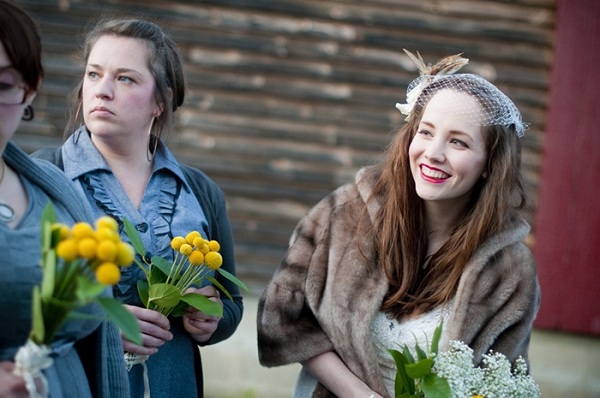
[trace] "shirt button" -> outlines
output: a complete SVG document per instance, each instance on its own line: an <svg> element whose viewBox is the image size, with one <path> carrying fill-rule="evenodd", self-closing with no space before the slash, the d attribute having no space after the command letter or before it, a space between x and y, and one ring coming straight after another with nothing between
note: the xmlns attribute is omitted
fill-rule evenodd
<svg viewBox="0 0 600 398"><path fill-rule="evenodd" d="M143 233L147 232L148 228L148 224L144 222L136 225L136 229L140 232Z"/></svg>

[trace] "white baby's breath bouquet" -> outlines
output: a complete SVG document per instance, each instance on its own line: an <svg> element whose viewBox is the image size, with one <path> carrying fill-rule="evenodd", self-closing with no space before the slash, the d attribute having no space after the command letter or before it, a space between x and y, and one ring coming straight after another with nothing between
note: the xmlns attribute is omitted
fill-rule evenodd
<svg viewBox="0 0 600 398"><path fill-rule="evenodd" d="M416 359L405 344L402 351L394 350L388 350L396 362L397 370L395 385L395 398L531 398L536 398L540 397L539 387L534 380L528 373L526 361L520 357L516 360L514 366L503 354L491 351L483 356L481 367L474 367L473 362L473 350L462 342L454 340L450 342L448 350L438 354L438 346L442 330L441 323L435 330L431 345L424 351L417 343L415 347Z"/></svg>

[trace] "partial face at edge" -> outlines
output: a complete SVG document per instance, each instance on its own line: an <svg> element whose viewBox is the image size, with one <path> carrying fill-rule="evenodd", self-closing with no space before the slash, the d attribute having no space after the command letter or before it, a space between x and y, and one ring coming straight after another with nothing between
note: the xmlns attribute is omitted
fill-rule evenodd
<svg viewBox="0 0 600 398"><path fill-rule="evenodd" d="M23 104L13 104L11 99L11 104L4 104L0 103L0 138L3 145L11 139L19 125L26 106L31 103L35 95L35 91L31 91L28 95ZM3 89L10 90L14 90L14 86L24 88L25 84L19 71L12 67L12 63L6 51L4 44L0 40L0 83ZM21 98L23 93L20 91Z"/></svg>

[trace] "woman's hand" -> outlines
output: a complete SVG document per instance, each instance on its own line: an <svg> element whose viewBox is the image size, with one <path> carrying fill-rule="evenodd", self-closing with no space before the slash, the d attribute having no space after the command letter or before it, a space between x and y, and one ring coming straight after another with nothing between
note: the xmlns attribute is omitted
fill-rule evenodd
<svg viewBox="0 0 600 398"><path fill-rule="evenodd" d="M29 395L25 385L25 382L23 378L14 374L14 363L6 361L0 362L0 398L27 398Z"/></svg>
<svg viewBox="0 0 600 398"><path fill-rule="evenodd" d="M366 384L350 371L345 364L335 352L329 351L314 357L301 364L330 391L337 396L342 397L371 398L382 398L381 395L371 390Z"/></svg>
<svg viewBox="0 0 600 398"><path fill-rule="evenodd" d="M162 345L167 341L172 340L173 336L170 330L170 323L168 318L156 311L129 305L125 305L126 309L136 317L141 330L143 346L139 346L122 337L124 351L140 355L150 355L155 354Z"/></svg>
<svg viewBox="0 0 600 398"><path fill-rule="evenodd" d="M183 316L183 323L185 328L194 340L200 343L205 343L210 339L217 328L221 317L215 316L210 316L190 306L187 311ZM223 304L220 299L219 291L214 286L207 286L199 289L195 288L189 288L185 293L196 293L205 296L211 300L218 303L223 308Z"/></svg>

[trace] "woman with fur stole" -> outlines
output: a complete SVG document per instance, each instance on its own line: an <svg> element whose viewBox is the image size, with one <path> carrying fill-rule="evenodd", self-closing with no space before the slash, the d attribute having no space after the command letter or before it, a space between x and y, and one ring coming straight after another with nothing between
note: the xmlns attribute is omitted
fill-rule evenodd
<svg viewBox="0 0 600 398"><path fill-rule="evenodd" d="M379 164L361 169L352 183L340 187L315 206L298 224L291 238L288 251L260 299L257 319L259 358L262 364L269 367L295 363L303 364L294 397L394 397L395 365L386 349L430 341L436 326L443 323L440 351L452 340L461 340L473 349L476 365L489 350L500 352L512 361L527 357L532 325L539 307L540 292L533 255L524 242L531 227L518 215L525 202L525 192L520 168L521 146L520 139L527 127L514 103L492 84L477 75L454 73L468 61L458 55L444 58L434 65L425 65L421 56L409 54L419 66L421 76L408 86L407 103L396 105L407 117L407 122L397 133Z"/></svg>

